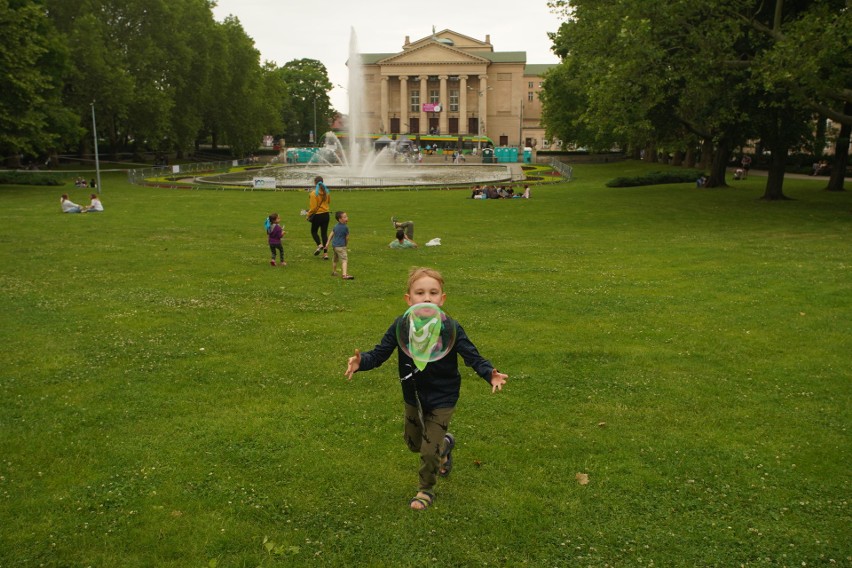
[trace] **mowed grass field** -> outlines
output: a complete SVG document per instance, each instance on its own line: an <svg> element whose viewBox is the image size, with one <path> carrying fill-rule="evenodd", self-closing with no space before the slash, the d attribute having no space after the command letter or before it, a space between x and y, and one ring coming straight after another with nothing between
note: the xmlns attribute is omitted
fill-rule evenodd
<svg viewBox="0 0 852 568"><path fill-rule="evenodd" d="M629 162L576 166L572 182L533 187L531 200L470 200L468 191L335 191L331 205L350 215L350 282L330 277L330 263L313 256L308 224L297 213L308 204L306 192L193 191L131 187L119 173L103 177L105 214L60 215L59 194L87 204L87 189L0 186L0 566L568 566L852 566L850 498L850 402L852 365L852 194L823 192L824 181L786 180L787 202L760 202L765 179L754 176L727 189L699 190L691 184L611 189L604 182L650 168ZM407 451L402 439L402 405L395 360L348 383L342 375L354 348L370 349L403 309L407 270L418 265L436 267L446 276L446 310L460 321L482 354L510 376L506 391L495 395L470 369L463 368L462 396L451 426L457 440L454 473L438 483L436 504L424 513L407 509L417 483L418 456ZM274 210L283 216L287 267L270 268L262 220ZM419 250L389 250L392 215L415 221ZM421 246L438 236L440 247Z"/></svg>

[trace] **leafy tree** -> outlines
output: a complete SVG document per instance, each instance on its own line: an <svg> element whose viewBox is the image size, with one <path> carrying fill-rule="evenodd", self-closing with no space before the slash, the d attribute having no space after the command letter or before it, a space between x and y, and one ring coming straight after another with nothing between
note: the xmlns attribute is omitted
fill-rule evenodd
<svg viewBox="0 0 852 568"><path fill-rule="evenodd" d="M208 0L183 0L168 4L169 13L168 36L163 63L167 73L163 79L163 87L167 88L172 101L171 112L168 116L166 136L159 145L162 150L175 150L180 158L186 151L193 149L203 124L203 104L210 100L206 97L201 97L200 93L217 92L213 70L212 58L215 24Z"/></svg>
<svg viewBox="0 0 852 568"><path fill-rule="evenodd" d="M847 16L840 0L776 2L768 5L754 0L674 0L664 3L648 0L571 0L550 2L551 7L562 10L567 20L553 36L556 52L570 63L571 85L582 91L588 105L575 119L556 118L573 107L555 105L561 84L545 82L544 113L549 129L582 122L586 128L574 132L594 135L596 142L615 132L632 144L672 143L686 131L715 148L709 185L723 185L726 166L732 149L753 137L772 145L773 159L765 199L782 199L783 156L806 136L813 117L801 110L809 107L831 117L831 109L820 103L850 84L845 63L836 58L849 43L845 25L828 27L840 31L819 37L830 44L826 51L809 56L807 50L783 49L786 60L772 53L784 46L780 40L788 29L798 38L815 37L815 29L829 23L831 13ZM841 71L832 81L809 80L795 87L782 85L789 67L817 74Z"/></svg>
<svg viewBox="0 0 852 568"><path fill-rule="evenodd" d="M229 145L233 154L238 156L248 154L258 147L263 136L280 128L281 121L279 115L281 93L276 88L272 65L259 66L259 56L252 39L246 34L237 18L230 17L217 26L216 76L219 93L226 93L227 97L218 96L215 108L208 109L207 123L216 145L222 140Z"/></svg>
<svg viewBox="0 0 852 568"><path fill-rule="evenodd" d="M277 71L281 79L288 87L290 102L283 110L283 117L286 140L304 144L309 142L310 132L314 130L314 141L316 142L321 134L325 133L332 119L332 114L328 93L332 88L325 66L321 62L311 59L291 60Z"/></svg>
<svg viewBox="0 0 852 568"><path fill-rule="evenodd" d="M849 134L852 127L852 60L849 56L849 47L852 43L852 10L843 0L799 3L799 11L793 11L780 0L775 1L771 20L754 18L748 24L771 43L771 47L755 57L753 67L756 78L768 92L784 92L793 103L806 109L819 118L826 117L842 126L835 147L832 175L828 190L842 190L849 149ZM819 148L817 158L823 149Z"/></svg>
<svg viewBox="0 0 852 568"><path fill-rule="evenodd" d="M65 88L67 104L82 116L92 102L96 103L99 119L99 130L108 140L109 152L115 156L121 149L131 145L136 148L151 145L157 146L169 133L171 112L174 102L170 78L177 75L169 66L168 50L174 44L170 40L176 30L169 29L174 7L179 5L160 0L93 0L77 3L68 3L61 0L48 0L49 13L58 27L68 38L74 69Z"/></svg>
<svg viewBox="0 0 852 568"><path fill-rule="evenodd" d="M78 118L61 104L61 91L62 77L67 68L66 49L40 3L31 1L0 0L0 154L9 158L12 165L20 167L19 156L23 154L33 156L42 154L78 134L74 126Z"/></svg>

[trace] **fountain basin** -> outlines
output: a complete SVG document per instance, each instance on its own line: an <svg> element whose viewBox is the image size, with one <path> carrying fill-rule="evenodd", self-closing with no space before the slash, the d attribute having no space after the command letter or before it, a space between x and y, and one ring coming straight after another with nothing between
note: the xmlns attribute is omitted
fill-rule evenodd
<svg viewBox="0 0 852 568"><path fill-rule="evenodd" d="M492 165L480 164L463 165L419 164L381 165L364 172L344 165L305 164L301 165L279 165L236 172L206 176L196 178L196 182L220 185L252 186L254 177L274 178L276 188L308 188L313 186L313 179L317 176L321 176L329 187L346 188L406 187L413 186L418 187L464 185L475 183L495 183L512 181L512 172L508 166L496 164Z"/></svg>

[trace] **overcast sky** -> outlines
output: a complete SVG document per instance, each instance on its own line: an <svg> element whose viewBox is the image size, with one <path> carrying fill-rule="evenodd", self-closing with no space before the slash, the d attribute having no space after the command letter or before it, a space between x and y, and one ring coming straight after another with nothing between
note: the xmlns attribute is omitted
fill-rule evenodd
<svg viewBox="0 0 852 568"><path fill-rule="evenodd" d="M547 33L556 31L562 21L547 8L547 0L487 0L443 3L425 2L418 3L402 0L299 0L217 0L218 5L213 11L216 21L222 21L229 15L236 16L260 52L262 61L272 61L280 67L292 60L307 58L319 60L326 66L330 81L335 87L330 94L333 107L342 112L349 112L346 90L335 85L348 86L347 63L351 29L355 31L359 53L389 53L401 51L406 34L413 41L431 35L433 25L438 32L449 29L483 42L488 34L496 51L526 51L528 64L558 63L558 59L552 52Z"/></svg>

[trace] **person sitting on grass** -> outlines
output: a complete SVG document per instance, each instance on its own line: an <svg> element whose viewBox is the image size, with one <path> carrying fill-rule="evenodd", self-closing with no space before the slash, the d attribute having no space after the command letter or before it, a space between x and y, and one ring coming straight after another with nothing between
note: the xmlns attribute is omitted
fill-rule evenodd
<svg viewBox="0 0 852 568"><path fill-rule="evenodd" d="M103 212L104 208L97 194L90 194L90 204L81 211L85 212Z"/></svg>
<svg viewBox="0 0 852 568"><path fill-rule="evenodd" d="M67 194L62 194L60 202L61 204L61 209L63 213L81 213L84 209L79 205L72 202Z"/></svg>
<svg viewBox="0 0 852 568"><path fill-rule="evenodd" d="M418 245L412 240L407 237L403 229L399 229L396 233L396 239L392 241L389 245L390 248L399 249L417 248Z"/></svg>

